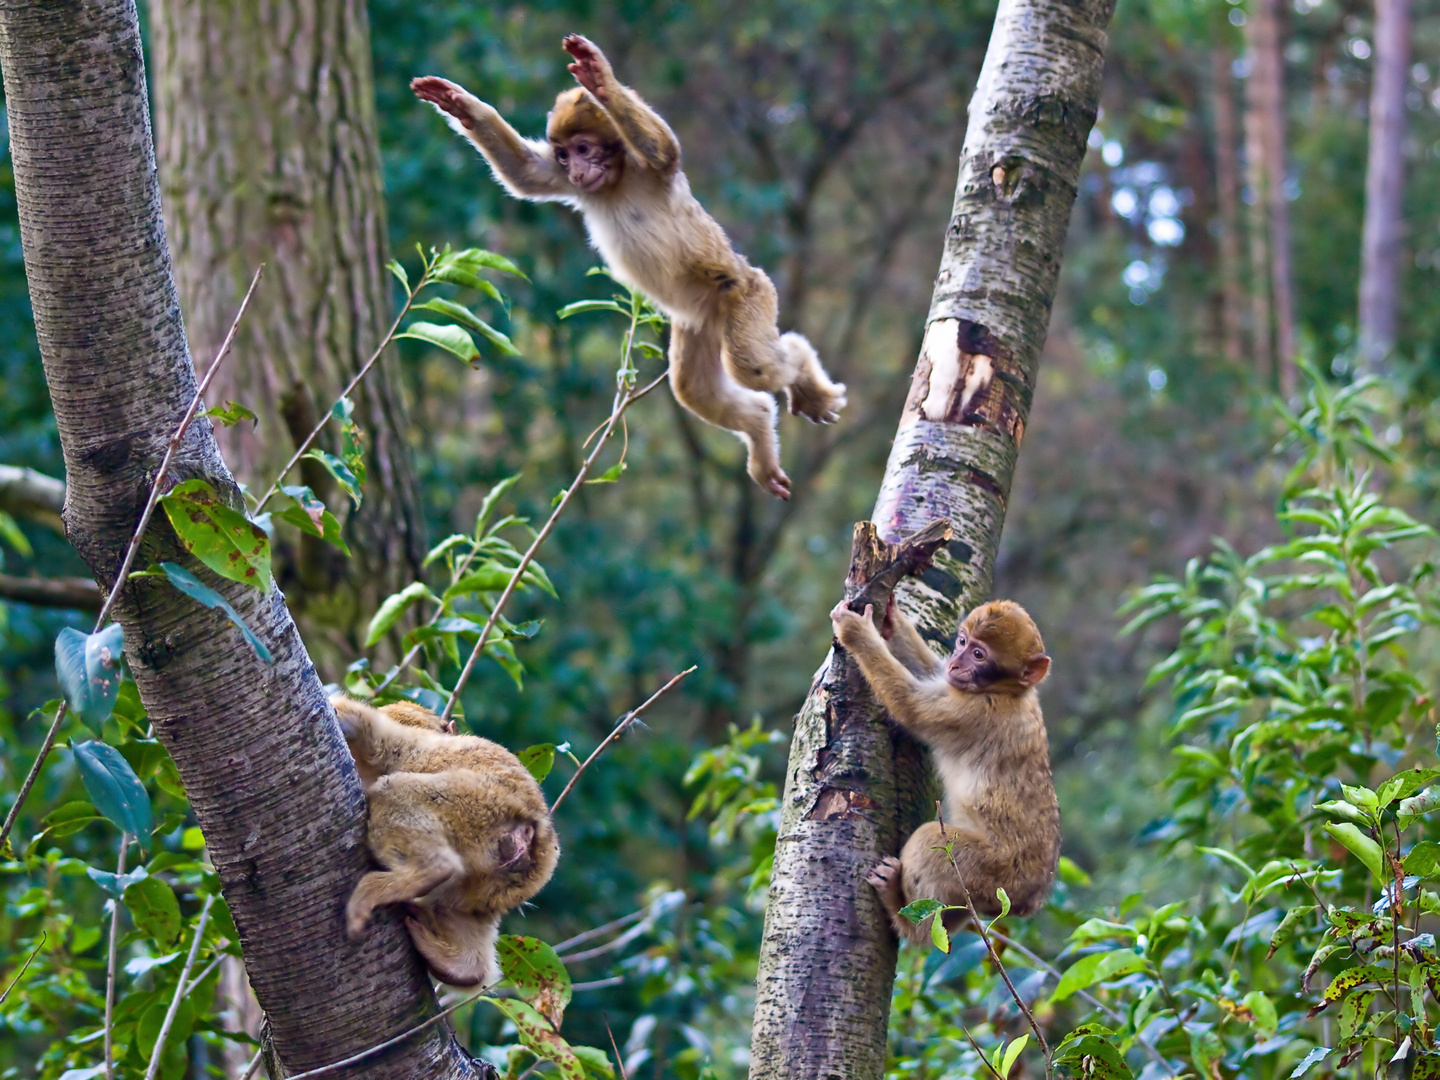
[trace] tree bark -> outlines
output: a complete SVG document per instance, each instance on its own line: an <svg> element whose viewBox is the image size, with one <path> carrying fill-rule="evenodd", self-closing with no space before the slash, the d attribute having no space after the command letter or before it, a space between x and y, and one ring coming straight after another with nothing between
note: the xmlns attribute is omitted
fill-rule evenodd
<svg viewBox="0 0 1440 1080"><path fill-rule="evenodd" d="M1361 364L1372 370L1382 370L1395 343L1397 330L1399 269L1403 237L1402 208L1405 172L1403 150L1407 119L1405 101L1411 34L1410 0L1376 0L1375 43L1373 55L1369 139L1358 319Z"/></svg>
<svg viewBox="0 0 1440 1080"><path fill-rule="evenodd" d="M901 584L896 599L938 648L950 649L960 609L988 596L1006 503L1048 324L1081 163L1097 110L1106 34L1114 0L1002 0L969 114L954 208L920 354L873 516L880 538L892 542L942 517L954 523L955 535L919 580ZM821 668L796 721L759 966L750 1071L751 1080L871 1080L882 1076L897 943L865 873L932 809L922 753L885 720L882 710L833 654Z"/></svg>
<svg viewBox="0 0 1440 1080"><path fill-rule="evenodd" d="M259 426L244 423L217 432L222 451L251 491L263 491L350 378L372 354L393 316L368 24L363 0L270 0L217 4L196 0L150 0L158 158L176 277L191 342L202 363L213 356L259 262L268 267L212 396L240 400L260 416ZM423 520L405 437L406 416L393 348L357 389L354 417L367 434L368 472L363 504L344 518L348 502L317 463L306 462L290 483L308 483L344 521L351 559L312 536L278 548L276 569L311 645L341 635L353 649L334 658L342 665L352 659L369 616L384 597L414 578L424 553Z"/></svg>
<svg viewBox="0 0 1440 1080"><path fill-rule="evenodd" d="M218 579L191 559L191 569L221 591L274 653L274 665L263 665L227 621L154 578L126 585L115 611L125 631L125 655L157 733L179 769L241 937L252 984L269 1017L277 1053L291 1072L324 1065L409 1029L436 1009L429 981L397 921L387 918L359 943L346 940L341 915L345 899L365 865L363 796L324 693L278 590L265 594ZM131 0L3 0L0 4L0 69L4 79L21 237L36 328L67 470L66 533L104 588L116 574L167 442L196 390L161 219L137 15ZM478 1076L453 1039L436 1024L386 1055L336 1075L401 1078ZM191 426L172 465L174 480L203 477L239 508L239 493L222 460L207 420ZM149 531L138 564L185 557L163 517Z"/></svg>
<svg viewBox="0 0 1440 1080"><path fill-rule="evenodd" d="M1211 49L1212 98L1214 117L1216 197L1220 228L1219 245L1221 288L1221 313L1222 351L1227 363L1241 364L1243 353L1241 311L1243 293L1240 238L1238 135L1233 91L1232 54L1228 48L1217 45Z"/></svg>

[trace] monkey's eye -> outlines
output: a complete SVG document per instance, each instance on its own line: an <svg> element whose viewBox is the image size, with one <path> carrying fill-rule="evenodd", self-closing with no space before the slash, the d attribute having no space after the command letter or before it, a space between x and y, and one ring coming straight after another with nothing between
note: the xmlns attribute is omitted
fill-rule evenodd
<svg viewBox="0 0 1440 1080"><path fill-rule="evenodd" d="M973 651L973 656L978 660L983 660L985 655L983 650L977 647Z"/></svg>
<svg viewBox="0 0 1440 1080"><path fill-rule="evenodd" d="M959 635L958 644L961 648L965 647L969 643L965 635Z"/></svg>
<svg viewBox="0 0 1440 1080"><path fill-rule="evenodd" d="M589 144L582 141L576 145L576 151L583 156L589 154L590 148Z"/></svg>
<svg viewBox="0 0 1440 1080"><path fill-rule="evenodd" d="M563 149L556 149L555 156L558 161L563 164L568 160L568 152Z"/></svg>

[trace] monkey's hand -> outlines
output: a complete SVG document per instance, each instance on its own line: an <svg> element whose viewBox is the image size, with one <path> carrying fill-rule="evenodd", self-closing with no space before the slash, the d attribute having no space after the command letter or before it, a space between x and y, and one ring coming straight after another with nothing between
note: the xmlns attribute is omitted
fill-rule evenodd
<svg viewBox="0 0 1440 1080"><path fill-rule="evenodd" d="M428 76L413 78L410 84L412 91L422 100L430 103L457 120L467 129L476 131L478 124L475 107L480 102L459 85L440 77Z"/></svg>
<svg viewBox="0 0 1440 1080"><path fill-rule="evenodd" d="M562 41L562 46L576 61L568 65L568 69L574 76L579 84L603 104L608 101L608 83L613 77L610 65L599 48L586 38L577 34L569 34Z"/></svg>
<svg viewBox="0 0 1440 1080"><path fill-rule="evenodd" d="M896 604L893 590L887 599L886 608L879 629L882 638L887 641L891 640L895 631Z"/></svg>
<svg viewBox="0 0 1440 1080"><path fill-rule="evenodd" d="M855 643L865 637L867 631L874 631L873 618L873 605L867 605L863 616L851 611L847 601L841 601L831 611L832 626L835 638L848 649Z"/></svg>

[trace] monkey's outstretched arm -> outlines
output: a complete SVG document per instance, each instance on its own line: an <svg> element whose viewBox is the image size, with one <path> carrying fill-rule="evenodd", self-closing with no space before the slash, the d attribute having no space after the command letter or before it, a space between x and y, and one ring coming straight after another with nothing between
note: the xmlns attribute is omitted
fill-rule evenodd
<svg viewBox="0 0 1440 1080"><path fill-rule="evenodd" d="M445 117L450 126L470 140L485 158L499 181L516 197L534 200L559 199L575 193L564 171L555 160L548 144L522 138L493 107L470 94L457 84L439 77L430 76L413 79L410 86L418 97L434 105Z"/></svg>
<svg viewBox="0 0 1440 1080"><path fill-rule="evenodd" d="M580 84L604 106L614 121L630 151L650 169L662 175L669 175L677 169L680 161L679 141L667 123L632 90L617 80L609 63L599 48L583 36L571 34L563 39L562 45L576 61L567 66Z"/></svg>
<svg viewBox="0 0 1440 1080"><path fill-rule="evenodd" d="M888 642L890 651L901 664L922 679L941 675L944 669L942 661L927 645L913 622L892 606L886 617L890 619L891 635Z"/></svg>
<svg viewBox="0 0 1440 1080"><path fill-rule="evenodd" d="M953 689L941 674L924 678L918 677L898 660L873 624L871 615L855 615L843 602L831 612L836 638L856 661L870 686L895 721L927 744L969 742L979 733L986 715L983 695L962 694Z"/></svg>

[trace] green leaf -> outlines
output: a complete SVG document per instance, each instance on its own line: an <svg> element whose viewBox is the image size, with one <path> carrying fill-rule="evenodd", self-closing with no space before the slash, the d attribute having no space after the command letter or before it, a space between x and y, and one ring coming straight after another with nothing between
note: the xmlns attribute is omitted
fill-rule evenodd
<svg viewBox="0 0 1440 1080"><path fill-rule="evenodd" d="M386 265L386 269L390 271L397 279L408 295L411 291L407 274L403 267L398 260L391 259Z"/></svg>
<svg viewBox="0 0 1440 1080"><path fill-rule="evenodd" d="M477 514L474 531L474 535L478 540L484 535L486 526L500 498L519 481L522 474L517 473L496 483L487 493Z"/></svg>
<svg viewBox="0 0 1440 1080"><path fill-rule="evenodd" d="M1131 1080L1132 1074L1119 1051L1115 1034L1098 1023L1087 1023L1075 1028L1055 1050L1054 1064L1063 1066L1074 1075L1089 1080Z"/></svg>
<svg viewBox="0 0 1440 1080"><path fill-rule="evenodd" d="M1310 1051L1295 1067L1289 1075L1288 1080L1299 1080L1315 1065L1322 1061L1333 1052L1332 1048L1321 1046Z"/></svg>
<svg viewBox="0 0 1440 1080"><path fill-rule="evenodd" d="M459 326L434 324L426 322L413 322L402 332L394 335L398 338L408 338L428 343L449 352L468 364L479 357L479 352L468 332Z"/></svg>
<svg viewBox="0 0 1440 1080"><path fill-rule="evenodd" d="M1275 1006L1263 992L1251 991L1242 998L1241 1004L1249 1008L1254 1018L1253 1024L1262 1039L1268 1039L1276 1033L1278 1026L1278 1016Z"/></svg>
<svg viewBox="0 0 1440 1080"><path fill-rule="evenodd" d="M110 896L118 900L127 888L148 876L148 872L144 866L138 866L124 875L99 870L93 867L86 867L86 875L98 885Z"/></svg>
<svg viewBox="0 0 1440 1080"><path fill-rule="evenodd" d="M470 310L457 303L441 298L433 298L415 307L439 312L455 320L465 327L479 333L506 355L519 356L520 352L514 345L510 338L473 314Z"/></svg>
<svg viewBox="0 0 1440 1080"><path fill-rule="evenodd" d="M625 462L621 461L612 466L599 476L587 480L586 483L590 484L611 483L618 481L618 480L627 467Z"/></svg>
<svg viewBox="0 0 1440 1080"><path fill-rule="evenodd" d="M571 999L571 979L563 964L549 945L533 937L504 935L497 941L497 954L503 975L513 985L520 995L558 1030L561 1025L564 1011Z"/></svg>
<svg viewBox="0 0 1440 1080"><path fill-rule="evenodd" d="M900 915L912 923L918 925L930 916L944 909L945 905L937 900L928 898L922 898L911 902L903 907L900 911Z"/></svg>
<svg viewBox="0 0 1440 1080"><path fill-rule="evenodd" d="M33 839L32 844L47 835L58 838L73 834L91 822L103 820L92 803L81 800L77 800L62 805L47 815L42 821L42 831Z"/></svg>
<svg viewBox="0 0 1440 1080"><path fill-rule="evenodd" d="M1380 803L1375 792L1363 786L1353 786L1341 784L1342 793L1347 801L1363 810L1368 815L1375 816L1378 812Z"/></svg>
<svg viewBox="0 0 1440 1080"><path fill-rule="evenodd" d="M0 510L0 539L4 539L8 543L23 557L30 558L33 554L33 547L13 517L8 513Z"/></svg>
<svg viewBox="0 0 1440 1080"><path fill-rule="evenodd" d="M122 679L121 666L123 643L123 630L117 622L96 633L87 635L73 628L63 628L57 636L55 644L56 673L71 711L90 727L97 727L109 717L117 700Z"/></svg>
<svg viewBox="0 0 1440 1080"><path fill-rule="evenodd" d="M1325 823L1324 830L1349 851L1354 854L1369 868L1376 879L1382 882L1388 879L1384 856L1380 845L1359 829L1356 825L1348 823Z"/></svg>
<svg viewBox="0 0 1440 1080"><path fill-rule="evenodd" d="M615 301L587 300L569 304L559 310L558 315L562 320L583 313L605 311L614 312L629 317L630 312Z"/></svg>
<svg viewBox="0 0 1440 1080"><path fill-rule="evenodd" d="M481 568L468 572L445 590L444 599L447 601L459 596L480 593L498 592L503 591L513 575L513 571L488 561Z"/></svg>
<svg viewBox="0 0 1440 1080"><path fill-rule="evenodd" d="M201 414L227 427L235 425L243 420L258 424L258 416L250 409L241 403L231 400L222 407L210 407L203 410Z"/></svg>
<svg viewBox="0 0 1440 1080"><path fill-rule="evenodd" d="M183 922L178 903L172 888L158 877L148 876L126 888L123 894L124 902L136 926L150 938L163 951L174 947L178 940Z"/></svg>
<svg viewBox="0 0 1440 1080"><path fill-rule="evenodd" d="M571 1050L582 1063L588 1073L604 1078L614 1078L614 1069L607 1055L603 1050L593 1047L572 1045Z"/></svg>
<svg viewBox="0 0 1440 1080"><path fill-rule="evenodd" d="M1131 950L1116 950L1108 952L1093 953L1081 958L1064 972L1050 998L1052 1003L1063 1001L1078 991L1085 989L1099 982L1107 981L1145 968L1146 962L1143 956Z"/></svg>
<svg viewBox="0 0 1440 1080"><path fill-rule="evenodd" d="M1102 940L1120 938L1132 944L1137 938L1139 931L1132 925L1111 922L1097 918L1091 918L1072 931L1068 940L1073 943L1082 944Z"/></svg>
<svg viewBox="0 0 1440 1080"><path fill-rule="evenodd" d="M1291 939L1300 928L1304 920L1318 909L1316 904L1298 906L1290 910L1276 927L1271 935L1266 959L1269 959L1281 947Z"/></svg>
<svg viewBox="0 0 1440 1080"><path fill-rule="evenodd" d="M1338 1019L1339 1029L1337 1043L1342 1046L1355 1040L1358 1032L1363 1026L1371 1004L1379 991L1373 990L1363 990L1347 995L1342 1003Z"/></svg>
<svg viewBox="0 0 1440 1080"><path fill-rule="evenodd" d="M943 918L938 915L931 921L930 934L933 943L942 953L949 954L950 950L950 940L948 932L944 925Z"/></svg>
<svg viewBox="0 0 1440 1080"><path fill-rule="evenodd" d="M453 268L461 268L472 271L484 269L502 271L528 280L527 276L509 259L501 255L479 248L470 248L452 252L448 247L437 258L433 268L440 271L448 271Z"/></svg>
<svg viewBox="0 0 1440 1080"><path fill-rule="evenodd" d="M1003 887L997 887L995 895L1000 904L1000 912L991 923L992 926L1010 913L1012 905L1007 892Z"/></svg>
<svg viewBox="0 0 1440 1080"><path fill-rule="evenodd" d="M1008 1077L1010 1071L1020 1054L1028 1043L1030 1037L1029 1033L1025 1033L1010 1043L1006 1049L998 1070L1002 1077Z"/></svg>
<svg viewBox="0 0 1440 1080"><path fill-rule="evenodd" d="M326 469L352 500L356 507L361 505L363 493L361 480L341 458L322 450L312 449L304 454L302 458L317 461Z"/></svg>
<svg viewBox="0 0 1440 1080"><path fill-rule="evenodd" d="M370 622L367 630L365 642L366 648L375 645L399 620L407 609L413 604L422 600L429 600L439 604L440 600L423 582L413 582L400 592L392 595L385 600Z"/></svg>
<svg viewBox="0 0 1440 1080"><path fill-rule="evenodd" d="M534 745L519 751L516 756L521 763L531 774L537 782L543 782L553 768L556 751L555 743L544 743Z"/></svg>
<svg viewBox="0 0 1440 1080"><path fill-rule="evenodd" d="M189 997L181 999L170 1028L162 1054L161 1080L184 1080L188 1058L186 1047L195 1023L195 1008ZM147 1006L140 1016L135 1028L135 1045L140 1052L142 1061L148 1062L154 1051L170 1002L168 995Z"/></svg>
<svg viewBox="0 0 1440 1080"><path fill-rule="evenodd" d="M234 607L214 590L207 586L187 570L175 563L163 562L159 566L173 586L205 606L223 613L239 630L262 662L272 665L273 657L268 648L244 621Z"/></svg>
<svg viewBox="0 0 1440 1080"><path fill-rule="evenodd" d="M1373 965L1367 965L1347 969L1335 977L1325 991L1320 1004L1311 1010L1312 1015L1356 988L1371 982L1383 985L1394 972L1386 968Z"/></svg>
<svg viewBox="0 0 1440 1080"><path fill-rule="evenodd" d="M339 522L320 499L315 497L308 485L281 486L281 491L296 504L273 515L294 525L303 532L321 539L337 547L348 556L350 552L342 537Z"/></svg>
<svg viewBox="0 0 1440 1080"><path fill-rule="evenodd" d="M584 1070L579 1060L566 1042L534 1008L524 1001L487 997L482 999L495 1006L515 1024L520 1042L528 1049L542 1059L554 1062L564 1080L584 1080Z"/></svg>
<svg viewBox="0 0 1440 1080"><path fill-rule="evenodd" d="M205 565L225 578L268 592L271 586L270 545L268 537L262 528L223 502L213 488L203 480L195 479L178 484L160 500L170 521L183 545Z"/></svg>
<svg viewBox="0 0 1440 1080"><path fill-rule="evenodd" d="M1440 788L1429 788L1421 793L1401 801L1397 809L1397 821L1400 828L1405 829L1417 818L1425 815L1440 805Z"/></svg>
<svg viewBox="0 0 1440 1080"><path fill-rule="evenodd" d="M1058 877L1066 884L1089 888L1092 884L1092 878L1081 867L1068 857L1061 855L1058 866Z"/></svg>
<svg viewBox="0 0 1440 1080"><path fill-rule="evenodd" d="M1404 874L1427 878L1440 877L1440 844L1429 840L1417 842L1403 860Z"/></svg>
<svg viewBox="0 0 1440 1080"><path fill-rule="evenodd" d="M71 746L84 785L92 803L110 821L145 847L152 828L151 804L148 794L129 764L114 747L99 741L87 741Z"/></svg>

